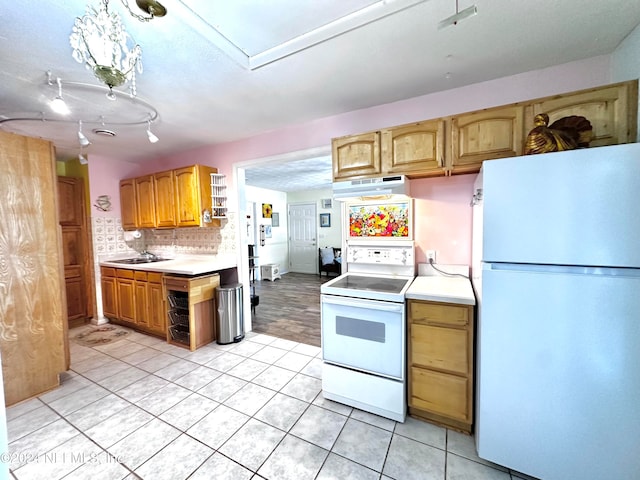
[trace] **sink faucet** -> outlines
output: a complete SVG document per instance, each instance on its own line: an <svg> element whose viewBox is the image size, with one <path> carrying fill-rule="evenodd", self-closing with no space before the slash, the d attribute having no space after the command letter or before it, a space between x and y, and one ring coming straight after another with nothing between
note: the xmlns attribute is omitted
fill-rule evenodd
<svg viewBox="0 0 640 480"><path fill-rule="evenodd" d="M140 256L145 258L148 260L153 260L157 258L158 257L154 254L145 250L141 252L140 251Z"/></svg>

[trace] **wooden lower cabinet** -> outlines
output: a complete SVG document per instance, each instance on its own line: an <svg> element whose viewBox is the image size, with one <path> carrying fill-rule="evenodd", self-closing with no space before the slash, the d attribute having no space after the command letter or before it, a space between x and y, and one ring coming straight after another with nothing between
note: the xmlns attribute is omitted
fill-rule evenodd
<svg viewBox="0 0 640 480"><path fill-rule="evenodd" d="M135 325L136 321L135 292L135 282L133 278L134 270L116 269L117 283L118 319L129 324Z"/></svg>
<svg viewBox="0 0 640 480"><path fill-rule="evenodd" d="M148 293L147 272L141 271L135 271L134 275L135 279L134 284L134 292L135 312L136 324L143 328L148 328L149 320L149 298Z"/></svg>
<svg viewBox="0 0 640 480"><path fill-rule="evenodd" d="M102 296L103 314L108 318L118 318L118 313L117 288L116 269L108 267L101 267L101 286Z"/></svg>
<svg viewBox="0 0 640 480"><path fill-rule="evenodd" d="M149 304L148 311L149 318L148 327L150 330L163 336L165 336L167 331L166 303L162 281L163 275L159 273L149 273L147 289L147 292Z"/></svg>
<svg viewBox="0 0 640 480"><path fill-rule="evenodd" d="M164 283L165 291L168 299L167 314L169 325L167 332L167 341L172 344L187 348L192 351L215 340L216 339L215 318L216 307L215 302L215 290L220 284L220 274L207 274L199 276L190 277L176 276L164 276Z"/></svg>
<svg viewBox="0 0 640 480"><path fill-rule="evenodd" d="M467 397L467 392L469 388L469 380L465 377L453 375L418 367L412 367L410 373L412 380L412 393L411 400L414 407L414 413L419 416L423 416L428 419L440 420L441 423L448 423L435 416L444 416L466 424L469 420L471 415L470 406ZM451 426L460 428L460 425L452 424ZM469 425L469 429L464 431L470 431L471 425ZM421 415L423 411L428 412Z"/></svg>
<svg viewBox="0 0 640 480"><path fill-rule="evenodd" d="M408 362L408 401L410 414L468 433L472 432L474 419L473 404L474 382L474 310L473 306L414 300L408 300L408 327L409 331Z"/></svg>
<svg viewBox="0 0 640 480"><path fill-rule="evenodd" d="M103 312L106 317L117 323L146 332L162 336L166 336L166 310L162 283L163 273L106 267L101 267L101 277Z"/></svg>

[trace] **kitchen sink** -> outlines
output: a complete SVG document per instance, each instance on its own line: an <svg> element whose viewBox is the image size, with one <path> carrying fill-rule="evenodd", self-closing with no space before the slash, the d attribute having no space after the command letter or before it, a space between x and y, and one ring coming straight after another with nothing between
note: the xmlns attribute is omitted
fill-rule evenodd
<svg viewBox="0 0 640 480"><path fill-rule="evenodd" d="M158 258L153 258L135 257L137 258L132 258L117 260L111 260L112 263L127 264L141 264L152 263L169 260L170 259Z"/></svg>

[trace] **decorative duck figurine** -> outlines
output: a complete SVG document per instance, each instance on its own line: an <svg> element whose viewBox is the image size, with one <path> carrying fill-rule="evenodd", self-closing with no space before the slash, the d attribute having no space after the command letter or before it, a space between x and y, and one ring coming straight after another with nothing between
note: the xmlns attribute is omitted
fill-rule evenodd
<svg viewBox="0 0 640 480"><path fill-rule="evenodd" d="M534 116L534 124L536 125L530 132L527 137L525 145L525 155L544 153L582 148L588 147L592 136L592 127L589 121L585 117L579 116L569 116L561 118L548 127L549 117L545 112Z"/></svg>

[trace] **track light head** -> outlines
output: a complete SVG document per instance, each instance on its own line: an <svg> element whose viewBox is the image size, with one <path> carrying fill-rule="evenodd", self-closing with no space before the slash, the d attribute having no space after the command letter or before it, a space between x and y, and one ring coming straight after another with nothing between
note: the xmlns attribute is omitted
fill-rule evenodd
<svg viewBox="0 0 640 480"><path fill-rule="evenodd" d="M81 146L84 147L89 146L91 143L88 139L82 132L82 121L80 120L79 122L78 139Z"/></svg>
<svg viewBox="0 0 640 480"><path fill-rule="evenodd" d="M70 115L70 110L68 106L64 100L62 94L62 83L60 78L57 78L58 91L58 95L50 102L50 106L53 111L62 115Z"/></svg>
<svg viewBox="0 0 640 480"><path fill-rule="evenodd" d="M151 126L151 121L149 120L148 122L147 135L150 143L156 143L160 140L159 139L155 134L154 135L150 128Z"/></svg>

